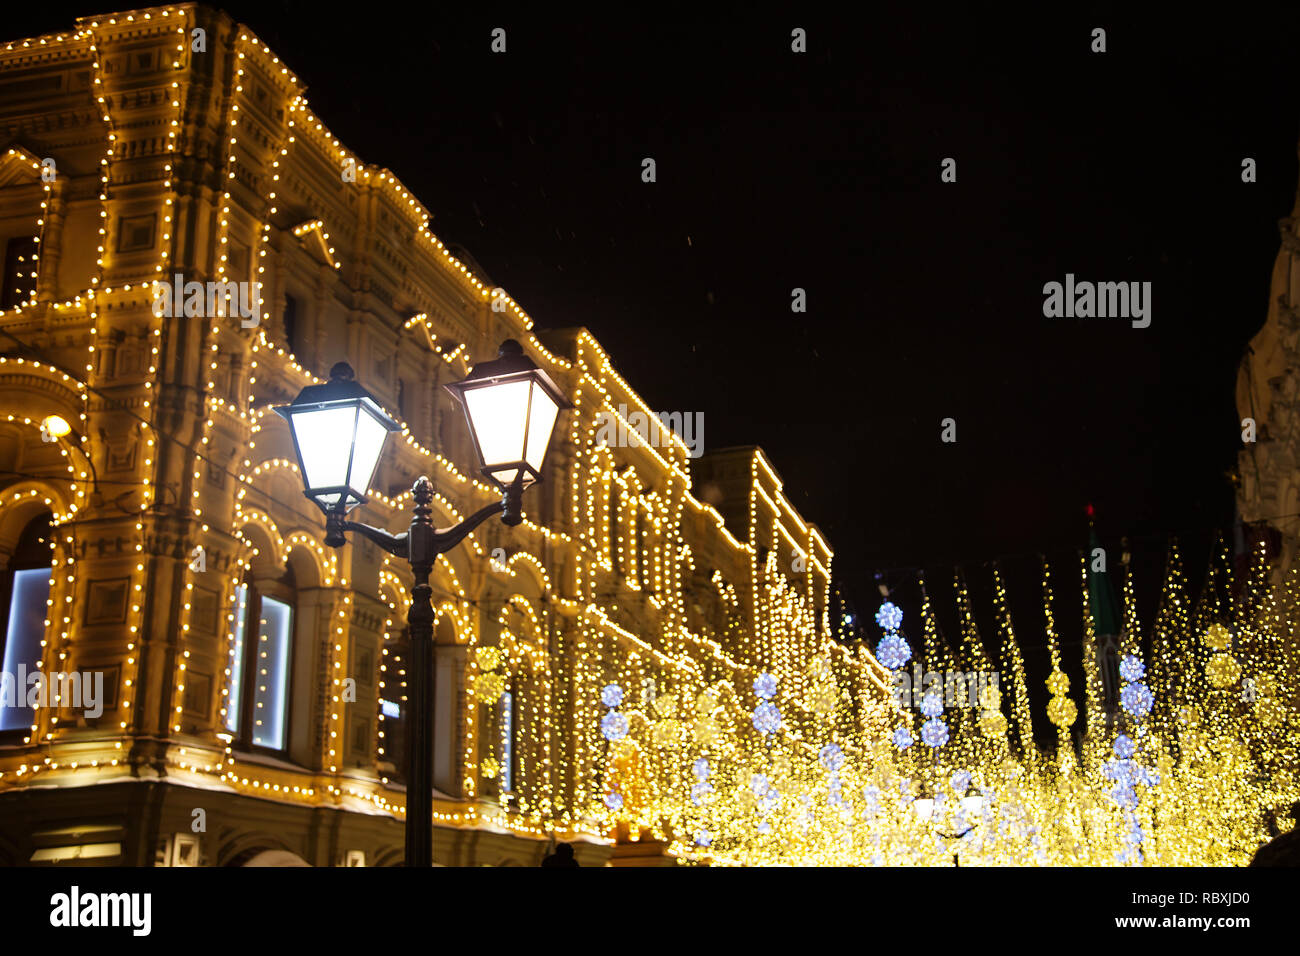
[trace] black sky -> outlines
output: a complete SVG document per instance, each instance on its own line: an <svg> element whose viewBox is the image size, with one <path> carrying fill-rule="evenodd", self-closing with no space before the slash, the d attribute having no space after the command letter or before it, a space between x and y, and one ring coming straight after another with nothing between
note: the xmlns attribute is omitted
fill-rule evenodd
<svg viewBox="0 0 1300 956"><path fill-rule="evenodd" d="M1158 540L1171 531L1199 540L1234 518L1229 480L1240 438L1233 393L1241 353L1265 317L1279 218L1289 214L1296 189L1299 121L1293 63L1300 44L1294 22L1247 23L1251 12L1146 21L1099 9L1016 17L925 8L918 14L814 15L797 3L713 20L635 4L585 19L423 6L226 3L307 83L310 105L351 150L394 171L433 213L433 232L463 247L545 327L585 325L607 346L626 377L655 409L704 413L706 447L762 444L804 515L826 531L844 587L874 607L873 571L982 561L997 556L1072 551L1085 545L1084 503L1096 504L1103 539ZM1153 282L1153 325L1141 331L1122 321L1043 318L1042 285L1072 272L1081 279ZM13 10L5 31L15 36L68 27L77 10L46 5ZM809 313L791 315L791 288L807 289ZM809 53L790 53L790 29L807 29ZM940 443L940 419L957 419L957 445ZM1107 53L1089 52L1091 28L1107 29ZM1258 183L1241 183L1242 157L1258 160ZM507 54L489 51L491 28L507 30ZM958 183L940 182L942 158L958 160ZM658 182L641 182L641 159L656 159Z"/></svg>

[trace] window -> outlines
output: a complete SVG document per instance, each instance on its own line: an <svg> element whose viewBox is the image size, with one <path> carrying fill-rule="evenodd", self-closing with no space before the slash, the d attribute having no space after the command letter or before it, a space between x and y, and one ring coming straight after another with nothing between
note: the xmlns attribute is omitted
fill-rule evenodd
<svg viewBox="0 0 1300 956"><path fill-rule="evenodd" d="M287 350L295 356L299 354L300 340L299 342L298 313L299 309L297 299L293 296L286 293L283 317L283 323L286 346Z"/></svg>
<svg viewBox="0 0 1300 956"><path fill-rule="evenodd" d="M284 581L265 585L278 596L266 593L250 580L238 588L234 646L226 726L244 749L260 748L278 752L286 751L294 620L292 577L291 571Z"/></svg>
<svg viewBox="0 0 1300 956"><path fill-rule="evenodd" d="M10 239L6 245L3 275L0 280L0 309L12 309L27 301L34 293L36 281L38 244L34 236L21 236Z"/></svg>
<svg viewBox="0 0 1300 956"><path fill-rule="evenodd" d="M6 611L3 652L3 704L0 708L0 731L29 731L34 717L34 711L26 706L28 685L27 676L36 671L41 658L49 598L50 565L51 515L46 513L30 521L21 533L11 558L5 580L4 607Z"/></svg>
<svg viewBox="0 0 1300 956"><path fill-rule="evenodd" d="M633 520L635 524L635 538L633 554L634 570L636 581L643 590L648 590L651 584L646 571L645 526L646 517L638 503L633 510Z"/></svg>
<svg viewBox="0 0 1300 956"><path fill-rule="evenodd" d="M384 648L380 680L378 761L380 773L390 780L404 784L407 765L406 743L409 714L407 663L409 658L408 630L404 626Z"/></svg>
<svg viewBox="0 0 1300 956"><path fill-rule="evenodd" d="M500 733L500 789L502 794L513 794L514 774L514 700L513 693L508 690L502 694L500 701L500 717L499 721Z"/></svg>
<svg viewBox="0 0 1300 956"><path fill-rule="evenodd" d="M608 527L609 549L612 560L612 569L617 573L623 572L625 562L621 555L621 548L622 544L621 533L622 528L620 495L618 487L611 483L609 499L609 512Z"/></svg>

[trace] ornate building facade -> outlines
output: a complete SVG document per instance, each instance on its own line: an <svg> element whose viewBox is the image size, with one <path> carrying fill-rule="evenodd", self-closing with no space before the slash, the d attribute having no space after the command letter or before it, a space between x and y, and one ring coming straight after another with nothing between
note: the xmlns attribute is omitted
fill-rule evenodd
<svg viewBox="0 0 1300 956"><path fill-rule="evenodd" d="M429 214L399 181L342 145L308 106L299 78L249 29L211 8L189 4L79 20L63 33L0 45L0 245L6 253L0 326L0 537L6 674L45 675L12 688L64 684L65 694L7 701L0 714L0 864L224 865L284 861L323 865L392 865L402 861L405 618L410 569L359 537L336 551L323 546L324 520L305 497L286 426L273 412L343 359L403 428L390 440L360 520L397 530L406 526L414 478L431 477L440 528L491 502L498 493L477 477L465 421L442 388L515 337L577 406L562 415L545 482L527 492L523 525L485 524L436 566L435 860L447 864L535 864L555 838L573 841L586 864L616 853L615 833L664 839L653 791L678 779L673 749L706 724L742 741L756 674L769 670L800 700L815 656L840 688L834 707L787 706L787 735L816 720L858 730L881 719L887 673L864 651L830 641L827 611L832 550L783 496L781 480L758 448L725 449L694 460L680 439L610 445L599 426L626 410L630 433L653 415L586 329L541 332L518 304L429 231ZM665 700L714 700L717 712L657 725L638 796L612 808L606 798L614 760L601 729L601 688L613 683L638 696L634 724L665 713ZM184 292L160 308L162 283ZM190 299L190 281L216 292Z"/></svg>
<svg viewBox="0 0 1300 956"><path fill-rule="evenodd" d="M1238 457L1238 506L1242 522L1252 531L1252 536L1266 538L1271 552L1280 556L1279 569L1294 567L1300 540L1300 334L1300 192L1292 214L1279 222L1281 243L1272 274L1266 322L1249 343L1239 369L1236 394L1237 407L1243 430L1243 447ZM1237 544L1238 552L1248 550L1241 540Z"/></svg>

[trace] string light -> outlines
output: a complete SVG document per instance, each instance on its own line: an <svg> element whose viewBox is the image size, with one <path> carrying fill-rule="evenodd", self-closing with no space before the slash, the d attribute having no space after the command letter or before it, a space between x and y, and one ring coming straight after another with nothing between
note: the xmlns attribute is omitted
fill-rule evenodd
<svg viewBox="0 0 1300 956"><path fill-rule="evenodd" d="M438 307L454 293L465 300L463 318L518 337L575 401L555 464L556 513L542 505L512 533L504 560L492 553L496 532L485 526L437 567L433 580L440 638L465 655L467 690L483 684L488 701L468 692L447 729L458 793L435 802L434 817L443 826L493 826L527 837L662 839L678 857L724 863L945 863L950 853L930 824L960 820L968 787L980 791L981 821L963 851L986 863L1109 862L1137 823L1143 863L1240 862L1262 836L1261 812L1297 798L1294 720L1283 702L1295 700L1297 576L1274 585L1258 560L1238 598L1225 552L1195 613L1172 559L1146 678L1154 699L1140 753L1157 775L1130 821L1103 800L1102 769L1117 741L1094 741L1076 759L1067 729L1073 700L1056 680L1057 752L1044 754L1034 742L1023 664L999 571L994 570L996 618L1009 693L982 699L980 713L944 715L944 743L891 701L892 675L867 649L834 642L828 616L833 549L787 500L781 479L761 451L732 452L746 510L734 525L694 493L689 448L671 431L661 445L614 450L596 439L601 421L625 420L622 409L655 417L589 332L576 333L561 356L532 334L533 320L512 297L490 286L428 229L429 213L391 173L360 162L311 111L299 80L257 36L239 29L221 144L215 278L263 280L280 234L288 171L313 163L355 169L355 184L403 236L436 292L412 286L388 344L458 375L469 369L471 346L450 333ZM402 819L405 795L378 767L403 759L390 751L385 700L405 706L404 664L394 652L412 580L403 562L359 562L356 548L325 549L321 517L304 513L279 490L299 484L283 427L266 416L285 390L318 383L316 356L296 356L260 306L253 328L232 321L229 296L201 334L196 461L178 495L187 513L182 547L214 556L213 566L178 562L183 588L172 658L150 657L150 667L172 667L161 732L192 733L166 752L167 768L282 804L358 809ZM303 767L268 766L239 752L229 726L246 576L264 566L300 569L321 590L323 727ZM89 329L81 379L44 364L0 357L0 376L35 375L55 389L83 460L107 453L91 435L89 392L111 383L109 313L138 308L178 259L176 161L189 90L170 79L158 257L127 285L106 286L105 249L119 127L97 19L69 34L18 43L84 48L105 138L95 267L87 289L51 306L69 325L82 318ZM39 711L24 752L0 758L0 781L65 773L116 778L130 734L148 727L139 705L146 588L161 561L154 510L168 481L160 470L154 417L163 342L175 330L150 317L148 372L128 387L138 412L140 494L130 570L117 739L71 760L58 750L57 714ZM71 484L58 494L45 481L14 485L0 497L0 513L39 501L55 516L42 666L67 661L75 636L75 517L90 504L87 478L59 444ZM425 410L405 421L385 464L391 476L428 472L438 486L434 507L449 524L500 495L493 487L415 436L436 432ZM380 601L383 645L375 663L374 752L345 768L345 731L354 705L344 692L364 599ZM964 580L955 581L961 635L957 653L944 641L924 579L918 662L939 671L989 669ZM286 231L324 255L339 283L354 283L350 225L332 205ZM186 728L185 701L204 659L223 659L215 727ZM193 9L175 6L143 16L175 51L172 70L185 70ZM212 578L225 626L218 642L196 628L197 589ZM1101 705L1096 635L1085 631L1086 723ZM399 527L411 497L374 492L368 507L373 522ZM51 245L61 196L46 182L34 228L38 246ZM286 106L281 120L254 119L252 83L272 83ZM1054 675L1061 672L1049 568L1043 567L1043 604ZM614 684L626 691L618 707L626 731L609 738L601 690ZM772 675L771 716L755 728L755 680ZM482 785L505 772L515 799L491 804ZM38 268L30 296L12 315L47 305ZM13 148L4 159L40 175L38 158ZM257 237L251 262L233 261L238 236ZM1205 644L1213 624L1230 632L1225 650ZM512 738L503 739L501 699L509 691ZM1126 584L1128 634L1137 634L1136 608ZM913 807L924 787L932 812L924 822ZM235 449L228 471L216 458L218 442ZM272 159L257 168L247 136ZM480 667L478 651L496 651L495 669ZM1255 698L1241 699L1243 674L1252 675ZM39 421L9 413L9 422L39 429Z"/></svg>

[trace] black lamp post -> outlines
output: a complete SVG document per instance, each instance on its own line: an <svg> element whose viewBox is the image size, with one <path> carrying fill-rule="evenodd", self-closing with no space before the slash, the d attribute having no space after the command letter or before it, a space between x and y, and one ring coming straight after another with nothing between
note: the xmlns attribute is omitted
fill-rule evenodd
<svg viewBox="0 0 1300 956"><path fill-rule="evenodd" d="M437 556L448 552L487 518L500 513L506 526L519 525L523 489L539 481L559 410L572 407L555 383L525 355L518 341L505 340L496 359L476 365L464 381L445 386L463 405L482 473L503 492L502 500L479 510L452 528L436 531L430 519L433 485L424 475L413 484L414 515L407 531L399 535L345 519L349 511L365 502L388 432L401 428L355 380L353 370L344 362L333 366L329 383L305 387L292 404L274 410L289 422L307 496L324 511L327 521L326 544L337 548L346 543L345 531L358 532L390 553L409 560L415 580L408 618L411 646L411 726L407 736L407 806L405 858L406 866L432 865L433 611L429 578Z"/></svg>
<svg viewBox="0 0 1300 956"><path fill-rule="evenodd" d="M939 828L939 823L933 819L937 803L935 797L926 796L917 798L913 803L913 808L919 818L931 826L932 832L948 841L959 840L964 837L978 826L978 821L970 823L965 829L958 833L949 833ZM973 816L981 804L980 797L965 796L960 798L960 802L964 811ZM953 851L954 867L959 867L959 852Z"/></svg>

